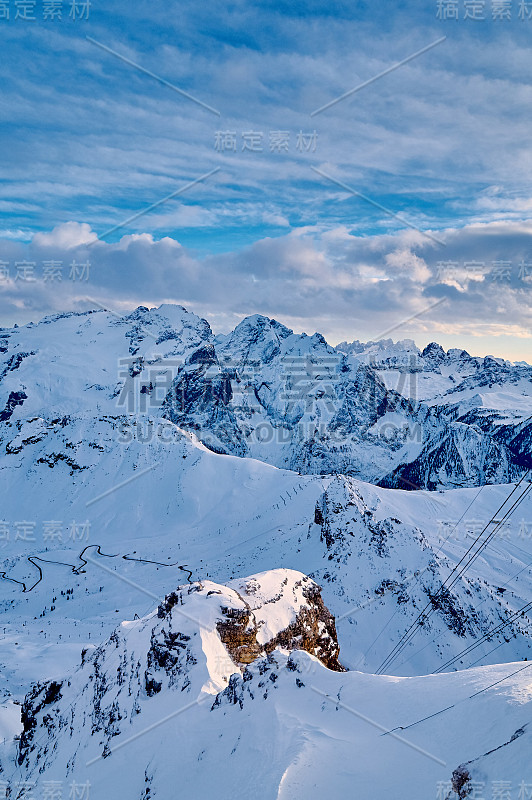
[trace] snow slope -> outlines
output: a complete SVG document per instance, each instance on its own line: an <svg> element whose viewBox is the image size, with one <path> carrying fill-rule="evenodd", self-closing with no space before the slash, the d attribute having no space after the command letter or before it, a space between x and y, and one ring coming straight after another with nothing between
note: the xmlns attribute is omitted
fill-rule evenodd
<svg viewBox="0 0 532 800"><path fill-rule="evenodd" d="M347 666L374 669L469 547L472 535L510 493L506 486L459 490L440 493L387 490L342 477L302 476L251 460L215 454L170 424L164 437L139 442L127 423L102 417L89 427L72 423L33 440L5 458L0 474L4 516L11 537L3 541L0 622L12 644L5 653L6 667L12 654L24 662L23 651L28 642L28 670L32 670L34 645L79 643L74 650L109 633L117 618L131 618L186 577L221 580L280 567L292 568L314 577L323 588L325 601L339 620ZM407 674L431 670L525 603L530 592L530 500L524 502L511 526L503 531L453 590L447 609L441 609L420 633L408 656L421 647L421 653L399 670ZM528 653L527 624L509 627L509 642L504 644L505 658L520 658ZM24 540L22 521L33 522L32 541ZM70 452L79 469L54 455ZM465 628L455 626L454 611L466 619ZM20 497L31 498L31 507L20 507ZM373 638L385 624L386 630L374 645ZM487 655L492 645L486 644L477 655ZM437 647L422 647L438 636ZM78 558L84 548L89 564ZM515 574L503 593L497 591ZM117 435L127 442L117 447ZM59 535L46 537L51 528ZM30 678L38 679L40 666Z"/></svg>
<svg viewBox="0 0 532 800"><path fill-rule="evenodd" d="M193 797L317 797L372 796L437 797L462 763L473 781L532 782L527 770L530 673L517 672L531 655L531 619L514 615L532 595L532 513L531 494L452 589L439 598L440 586L514 488L506 482L522 476L530 448L530 368L429 346L421 355L410 342L334 350L319 336L300 336L266 317L250 317L227 336L214 336L207 323L177 306L137 310L123 319L107 312L60 316L0 333L0 430L0 698L0 782L40 781L91 780L91 796L172 797L177 782ZM175 591L195 613L174 618L173 631L190 638L182 670L155 691L167 663L162 621L153 610ZM428 603L433 611L388 669L394 677L373 675ZM37 725L31 751L20 753L18 713L24 700ZM381 730L410 724L452 705L449 710L411 728L412 747ZM320 585L324 607L304 596L301 585ZM85 767L105 749L103 728L114 754ZM126 664L103 668L103 661L126 653ZM458 771L454 785L464 796L468 776ZM418 379L426 380L423 398L408 392ZM429 675L451 660L456 673ZM133 709L136 690L142 714ZM99 707L94 682L105 702ZM160 727L160 720L185 707ZM104 727L92 733L93 718Z"/></svg>
<svg viewBox="0 0 532 800"><path fill-rule="evenodd" d="M53 781L72 780L81 786L90 782L90 796L97 799L110 796L169 798L177 785L195 797L307 798L355 796L380 800L394 796L424 800L431 797L465 797L467 791L498 782L530 784L530 718L532 698L531 665L511 664L437 676L401 679L328 669L317 656L297 646L298 636L267 656L259 650L250 656L247 642L246 664L236 664L227 648L227 625L235 627L250 595L255 599L253 616L263 617L262 638L266 641L313 608L313 599L305 600L305 586L313 586L302 574L279 571L250 577L238 587L247 593L209 582L182 587L153 613L135 622L124 622L101 647L85 655L82 666L62 680L36 687L23 706L24 727L15 768L5 774L14 787L21 776L38 791Z"/></svg>

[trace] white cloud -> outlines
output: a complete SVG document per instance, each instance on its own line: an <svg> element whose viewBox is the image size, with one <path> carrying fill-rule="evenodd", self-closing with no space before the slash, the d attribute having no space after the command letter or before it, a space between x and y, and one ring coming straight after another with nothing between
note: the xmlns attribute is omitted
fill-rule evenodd
<svg viewBox="0 0 532 800"><path fill-rule="evenodd" d="M89 244L97 240L97 234L92 231L90 225L86 223L79 223L72 221L57 226L49 233L36 233L33 238L33 244L38 248L55 248L59 250L70 250L85 244Z"/></svg>
<svg viewBox="0 0 532 800"><path fill-rule="evenodd" d="M87 309L91 304L87 297L120 309L171 302L179 303L227 328L233 326L235 320L251 313L263 313L312 332L318 330L335 342L347 338L370 339L391 326L429 308L440 297L448 301L399 328L396 335L424 340L437 340L468 349L468 343L481 338L492 352L523 358L532 323L532 268L529 277L517 273L520 262L532 253L532 223L502 222L446 230L444 248L410 230L396 235L358 236L341 229L322 232L315 227L261 240L241 250L198 258L170 236L157 240L151 234L125 235L118 243L97 242L88 224L71 224L57 228L48 235L37 234L30 243L0 240L0 261L33 260L37 265L38 279L31 284L13 280L1 283L0 308L3 324L22 323L58 311ZM62 282L45 282L38 276L42 262L51 258L69 263L91 261L89 282L70 281L65 270ZM493 279L492 262L503 258L512 261L512 271L508 280ZM442 259L463 265L457 280L444 280L439 263ZM483 272L470 276L464 264L471 261L484 262Z"/></svg>

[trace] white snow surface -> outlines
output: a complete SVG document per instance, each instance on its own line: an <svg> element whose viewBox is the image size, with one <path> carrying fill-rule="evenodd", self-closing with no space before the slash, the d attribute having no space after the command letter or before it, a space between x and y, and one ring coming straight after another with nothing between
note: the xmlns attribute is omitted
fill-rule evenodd
<svg viewBox="0 0 532 800"><path fill-rule="evenodd" d="M0 625L0 781L35 783L40 797L47 781L61 781L65 797L72 780L91 783L90 798L175 798L177 790L195 798L373 798L456 798L447 783L462 763L488 798L495 782L512 782L511 800L518 800L519 784L532 785L530 748L532 623L526 614L452 665L456 672L432 673L532 599L532 503L529 495L503 529L452 590L447 607L434 613L384 675L373 674L514 487L506 484L414 491L382 488L351 475L286 470L283 446L251 446L246 458L211 452L194 433L162 418L159 407L128 409L122 375L138 358L142 376L174 360L176 368L207 343L216 347L219 361L256 361L275 398L269 419L276 419L281 395L276 348L297 357L336 352L318 337L301 337L256 315L229 337L214 337L206 322L178 307L166 306L120 319L104 312L61 316L0 333L6 348L0 391L1 428ZM278 650L241 670L231 659L215 628L221 602L236 609L247 603L257 613L259 644L265 644L293 621L305 599L295 577L315 580L335 621L344 673L331 671L308 652ZM456 350L440 365L417 373L416 401L437 409L453 406L496 415L496 425L519 426L530 414L530 380L509 365L468 361ZM172 629L190 638L195 663L187 665L189 684L165 685L157 695L139 697L140 714L115 684L121 654L144 663L158 619L155 609L167 594L189 585L188 577L202 589L187 596L185 617L176 607ZM76 709L63 729L49 738L41 719L36 741L46 767L41 774L37 763L17 765L20 705L34 684L47 681L63 683L57 709ZM102 758L101 738L92 732L93 696L86 686L96 652L102 652L110 707L116 699L122 716L108 757ZM349 370L373 358L386 385L409 397L402 367L421 354L409 341L384 348L343 349ZM367 439L353 449L362 464L377 464L379 476L415 442L392 452L383 447L378 426L417 422L408 412L387 410ZM327 415L332 362L322 362L314 392ZM264 421L269 401L247 415Z"/></svg>

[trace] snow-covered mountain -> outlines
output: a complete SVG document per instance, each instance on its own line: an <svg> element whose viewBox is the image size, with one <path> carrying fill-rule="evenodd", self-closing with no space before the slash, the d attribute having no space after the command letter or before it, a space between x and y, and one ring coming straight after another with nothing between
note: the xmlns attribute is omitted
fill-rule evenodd
<svg viewBox="0 0 532 800"><path fill-rule="evenodd" d="M58 316L0 333L1 349L0 420L5 423L5 439L36 416L48 423L98 414L115 417L125 414L160 416L197 435L212 451L257 459L305 474L342 473L388 487L436 489L502 483L521 475L529 462L532 432L532 368L489 358L472 358L463 351L444 352L437 344L429 345L421 354L409 340L385 346L329 346L321 335L297 335L279 323L257 315L242 321L229 336L214 336L207 322L175 305L150 310L142 307L124 318L103 311Z"/></svg>
<svg viewBox="0 0 532 800"><path fill-rule="evenodd" d="M507 482L523 475L530 456L531 368L430 346L420 353L411 342L330 347L320 335L299 335L261 315L247 318L228 336L215 336L207 322L175 305L121 316L104 311L61 315L0 333L0 483L3 497L0 525L0 698L0 778L16 792L24 781L44 791L46 782L91 781L91 796L170 797L177 782L198 798L247 796L251 791L263 798L322 796L329 773L335 775L333 798L347 796L354 781L361 795L383 800L393 793L422 798L437 797L437 782L464 795L470 781L505 780L511 769L527 782L529 672L516 673L531 654L532 626L523 608L532 595L531 494L475 562L445 593L439 588L513 489ZM399 679L374 674L426 606L432 610L388 669ZM412 747L383 732L457 704L412 734ZM451 661L462 672L424 677ZM485 726L489 718L505 719L498 728ZM448 726L460 726L460 736L448 737ZM392 771L375 769L384 760Z"/></svg>
<svg viewBox="0 0 532 800"><path fill-rule="evenodd" d="M341 472L384 485L405 488L437 488L505 482L523 471L532 438L532 408L532 368L501 363L493 359L473 359L463 351L445 351L434 343L420 353L410 340L381 348L371 345L364 348L330 347L318 333L312 337L296 335L276 322L257 316L244 320L231 334L216 339L219 362L232 376L233 393L226 405L234 412L251 456L305 473Z"/></svg>
<svg viewBox="0 0 532 800"><path fill-rule="evenodd" d="M332 619L322 602L317 586L299 572L276 570L223 585L205 581L180 587L164 599L157 611L119 626L99 648L84 652L79 668L64 677L35 686L22 705L23 728L17 747L15 770L37 794L48 786L90 787L90 797L99 800L114 795L131 798L172 797L176 786L198 798L216 797L304 798L360 796L382 798L399 795L421 800L432 797L467 797L482 784L528 778L532 698L529 665L517 664L472 670L460 681L455 674L401 680L344 671L337 659L339 649Z"/></svg>

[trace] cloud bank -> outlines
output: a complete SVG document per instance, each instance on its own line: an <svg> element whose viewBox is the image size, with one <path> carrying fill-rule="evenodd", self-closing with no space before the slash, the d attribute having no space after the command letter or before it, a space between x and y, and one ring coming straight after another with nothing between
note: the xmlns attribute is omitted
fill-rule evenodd
<svg viewBox="0 0 532 800"><path fill-rule="evenodd" d="M125 235L116 243L100 242L88 224L68 222L25 243L6 239L0 240L0 260L4 264L0 289L0 312L3 326L34 321L54 312L85 310L100 303L121 312L142 304L151 306L174 301L208 318L215 329L227 331L248 314L259 313L278 318L298 330L320 331L332 342L349 339L371 340L398 324L394 338L412 337L422 344L432 340L484 354L488 352L516 359L530 358L532 266L532 221L484 223L439 232L443 246L416 231L370 236L358 235L342 226L325 229L315 226L293 229L278 238L263 238L248 246L228 253L200 256L170 237L155 239L152 234Z"/></svg>

